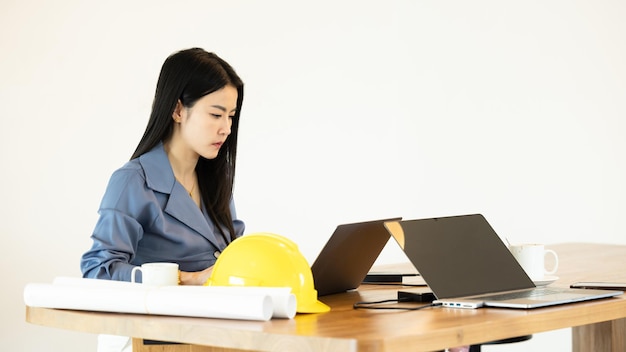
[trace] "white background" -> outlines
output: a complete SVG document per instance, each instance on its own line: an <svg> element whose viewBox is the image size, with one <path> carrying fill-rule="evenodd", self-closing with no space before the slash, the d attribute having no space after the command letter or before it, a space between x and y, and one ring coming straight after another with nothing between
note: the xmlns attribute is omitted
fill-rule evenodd
<svg viewBox="0 0 626 352"><path fill-rule="evenodd" d="M95 335L35 326L24 322L23 287L28 282L50 282L55 276L79 276L79 257L89 246L98 206L110 174L130 157L145 128L161 63L173 51L196 46L215 52L232 64L246 83L235 193L239 216L247 222L247 232L270 231L292 238L311 263L337 224L397 216L410 218L483 213L501 237L513 241L626 243L625 203L626 97L626 3L620 0L440 1L317 1L311 4L289 1L43 1L1 0L0 11L1 194L2 290L0 338L6 351L95 351ZM536 334L533 340L515 345L488 347L484 351L523 350L570 351L570 330ZM379 258L379 264L407 260L392 241Z"/></svg>

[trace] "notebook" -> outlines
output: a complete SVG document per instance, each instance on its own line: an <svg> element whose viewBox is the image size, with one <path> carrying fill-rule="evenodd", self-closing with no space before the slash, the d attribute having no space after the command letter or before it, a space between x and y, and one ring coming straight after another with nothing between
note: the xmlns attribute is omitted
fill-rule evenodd
<svg viewBox="0 0 626 352"><path fill-rule="evenodd" d="M320 296L344 292L358 287L365 277L382 250L389 240L390 236L384 225L385 221L398 221L402 218L386 219L338 225L333 233L319 254L311 267L314 280L315 288Z"/></svg>
<svg viewBox="0 0 626 352"><path fill-rule="evenodd" d="M464 308L496 307L528 309L610 297L623 294L621 290L595 290L548 287L536 287L485 218L479 214L468 215L386 222L385 226L436 296L434 303L439 303L447 307Z"/></svg>

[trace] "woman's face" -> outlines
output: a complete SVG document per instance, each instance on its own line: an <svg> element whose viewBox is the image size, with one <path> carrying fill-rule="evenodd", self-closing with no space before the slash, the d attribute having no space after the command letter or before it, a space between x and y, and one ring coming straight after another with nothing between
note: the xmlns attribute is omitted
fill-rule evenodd
<svg viewBox="0 0 626 352"><path fill-rule="evenodd" d="M175 111L174 120L180 119L180 135L184 144L193 152L205 158L210 159L216 158L221 147L224 143L231 132L232 121L236 111L237 105L238 92L235 87L229 85L219 90L204 96L200 99L190 108L182 108Z"/></svg>

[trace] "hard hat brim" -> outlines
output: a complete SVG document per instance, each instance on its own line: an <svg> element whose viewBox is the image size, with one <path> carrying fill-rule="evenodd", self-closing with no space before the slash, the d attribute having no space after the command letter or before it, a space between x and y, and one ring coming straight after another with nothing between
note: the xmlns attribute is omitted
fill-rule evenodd
<svg viewBox="0 0 626 352"><path fill-rule="evenodd" d="M329 306L319 301L316 301L311 304L302 305L298 305L296 309L297 313L324 313L330 311L331 309Z"/></svg>

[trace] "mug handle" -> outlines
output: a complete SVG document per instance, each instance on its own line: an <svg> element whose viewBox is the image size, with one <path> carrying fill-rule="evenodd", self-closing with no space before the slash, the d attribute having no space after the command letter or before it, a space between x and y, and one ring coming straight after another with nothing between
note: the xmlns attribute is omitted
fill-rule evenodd
<svg viewBox="0 0 626 352"><path fill-rule="evenodd" d="M137 270L141 271L141 267L139 266L137 266L133 268L131 272L131 281L132 283L136 283L136 278L135 278Z"/></svg>
<svg viewBox="0 0 626 352"><path fill-rule="evenodd" d="M548 271L547 269L545 272L546 274L550 275L555 274L558 268L559 262L557 253L553 250L549 249L546 249L544 255L546 254L550 254L553 255L555 261L553 269Z"/></svg>

